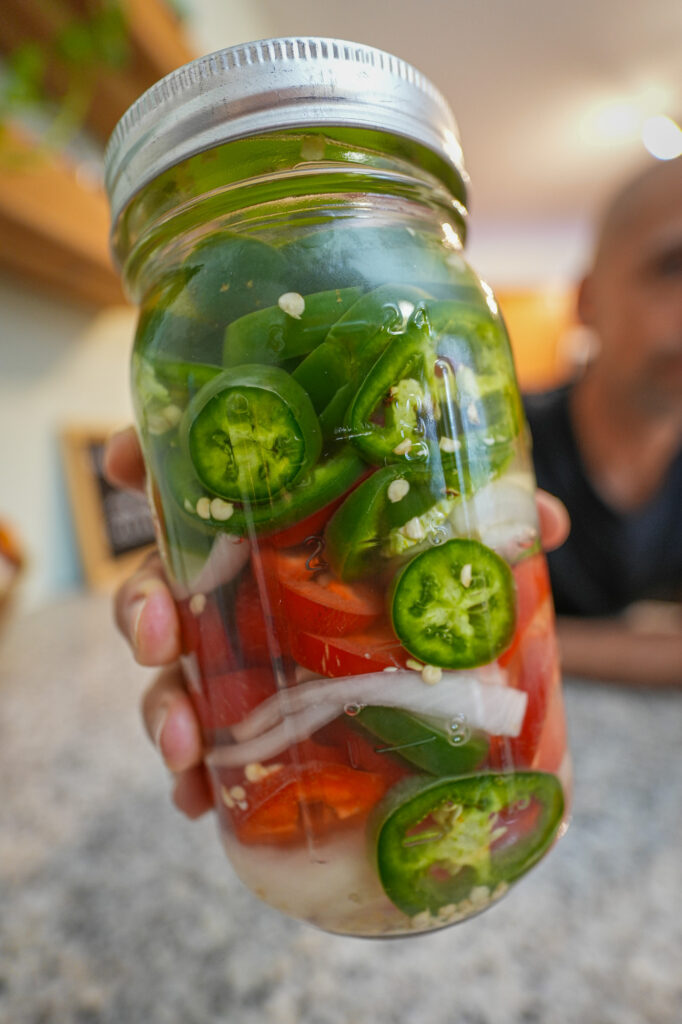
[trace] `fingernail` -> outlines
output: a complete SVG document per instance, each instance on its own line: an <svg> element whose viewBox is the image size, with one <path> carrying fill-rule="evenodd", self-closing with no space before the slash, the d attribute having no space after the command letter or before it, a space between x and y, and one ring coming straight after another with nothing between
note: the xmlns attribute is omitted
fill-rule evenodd
<svg viewBox="0 0 682 1024"><path fill-rule="evenodd" d="M139 637L141 622L147 599L145 597L137 599L132 605L130 613L131 631L131 641L135 650L139 650Z"/></svg>
<svg viewBox="0 0 682 1024"><path fill-rule="evenodd" d="M151 731L154 745L163 756L162 745L162 735L168 716L168 707L163 705L157 710Z"/></svg>

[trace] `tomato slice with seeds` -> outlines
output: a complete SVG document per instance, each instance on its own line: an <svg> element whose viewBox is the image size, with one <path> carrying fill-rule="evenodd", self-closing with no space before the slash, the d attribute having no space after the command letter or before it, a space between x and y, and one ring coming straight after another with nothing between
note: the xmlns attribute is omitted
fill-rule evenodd
<svg viewBox="0 0 682 1024"><path fill-rule="evenodd" d="M393 667L404 667L410 656L398 641L389 625L384 621L363 632L341 637L329 637L301 631L291 633L290 638L291 653L295 661L312 671L328 677L339 677L381 671Z"/></svg>
<svg viewBox="0 0 682 1024"><path fill-rule="evenodd" d="M313 552L285 552L264 548L255 557L260 559L265 580L270 590L279 591L273 597L273 604L281 600L282 616L291 632L303 630L315 634L334 637L342 636L368 628L383 613L383 596L369 584L347 584L337 579L323 567L316 568L321 558Z"/></svg>

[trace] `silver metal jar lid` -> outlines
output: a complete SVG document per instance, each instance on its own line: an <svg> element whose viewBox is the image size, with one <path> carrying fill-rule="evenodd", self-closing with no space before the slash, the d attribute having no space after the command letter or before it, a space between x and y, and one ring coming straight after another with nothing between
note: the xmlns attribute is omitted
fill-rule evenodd
<svg viewBox="0 0 682 1024"><path fill-rule="evenodd" d="M228 141L280 129L335 125L371 128L416 141L437 154L462 182L467 182L455 119L445 99L429 80L409 64L379 49L335 39L291 37L259 41L224 49L198 59L174 71L152 86L128 109L114 129L105 153L105 176L114 225L129 200L156 176L192 155Z"/></svg>

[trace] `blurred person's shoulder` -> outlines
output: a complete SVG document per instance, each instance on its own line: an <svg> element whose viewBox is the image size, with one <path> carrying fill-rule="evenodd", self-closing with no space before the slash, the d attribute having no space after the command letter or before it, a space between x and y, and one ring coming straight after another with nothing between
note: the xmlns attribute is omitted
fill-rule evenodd
<svg viewBox="0 0 682 1024"><path fill-rule="evenodd" d="M566 383L548 390L524 392L522 398L527 415L536 418L555 415L567 409L571 387L571 383Z"/></svg>
<svg viewBox="0 0 682 1024"><path fill-rule="evenodd" d="M566 383L549 390L523 393L522 399L534 446L541 446L545 443L557 444L563 442L569 443L573 436L569 405L572 383Z"/></svg>

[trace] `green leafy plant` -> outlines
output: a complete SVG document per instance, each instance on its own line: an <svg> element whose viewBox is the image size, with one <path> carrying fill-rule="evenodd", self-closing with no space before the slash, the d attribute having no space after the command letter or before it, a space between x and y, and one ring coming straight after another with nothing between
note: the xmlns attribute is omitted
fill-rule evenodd
<svg viewBox="0 0 682 1024"><path fill-rule="evenodd" d="M123 69L130 59L130 48L124 13L118 0L103 0L101 6L81 16L71 16L49 40L29 39L15 47L6 58L0 90L0 134L9 120L32 114L39 114L45 126L40 141L47 147L58 148L66 144L82 127L95 91L98 76L103 72ZM62 8L53 0L37 0L48 15ZM55 82L59 82L59 89L53 88Z"/></svg>

